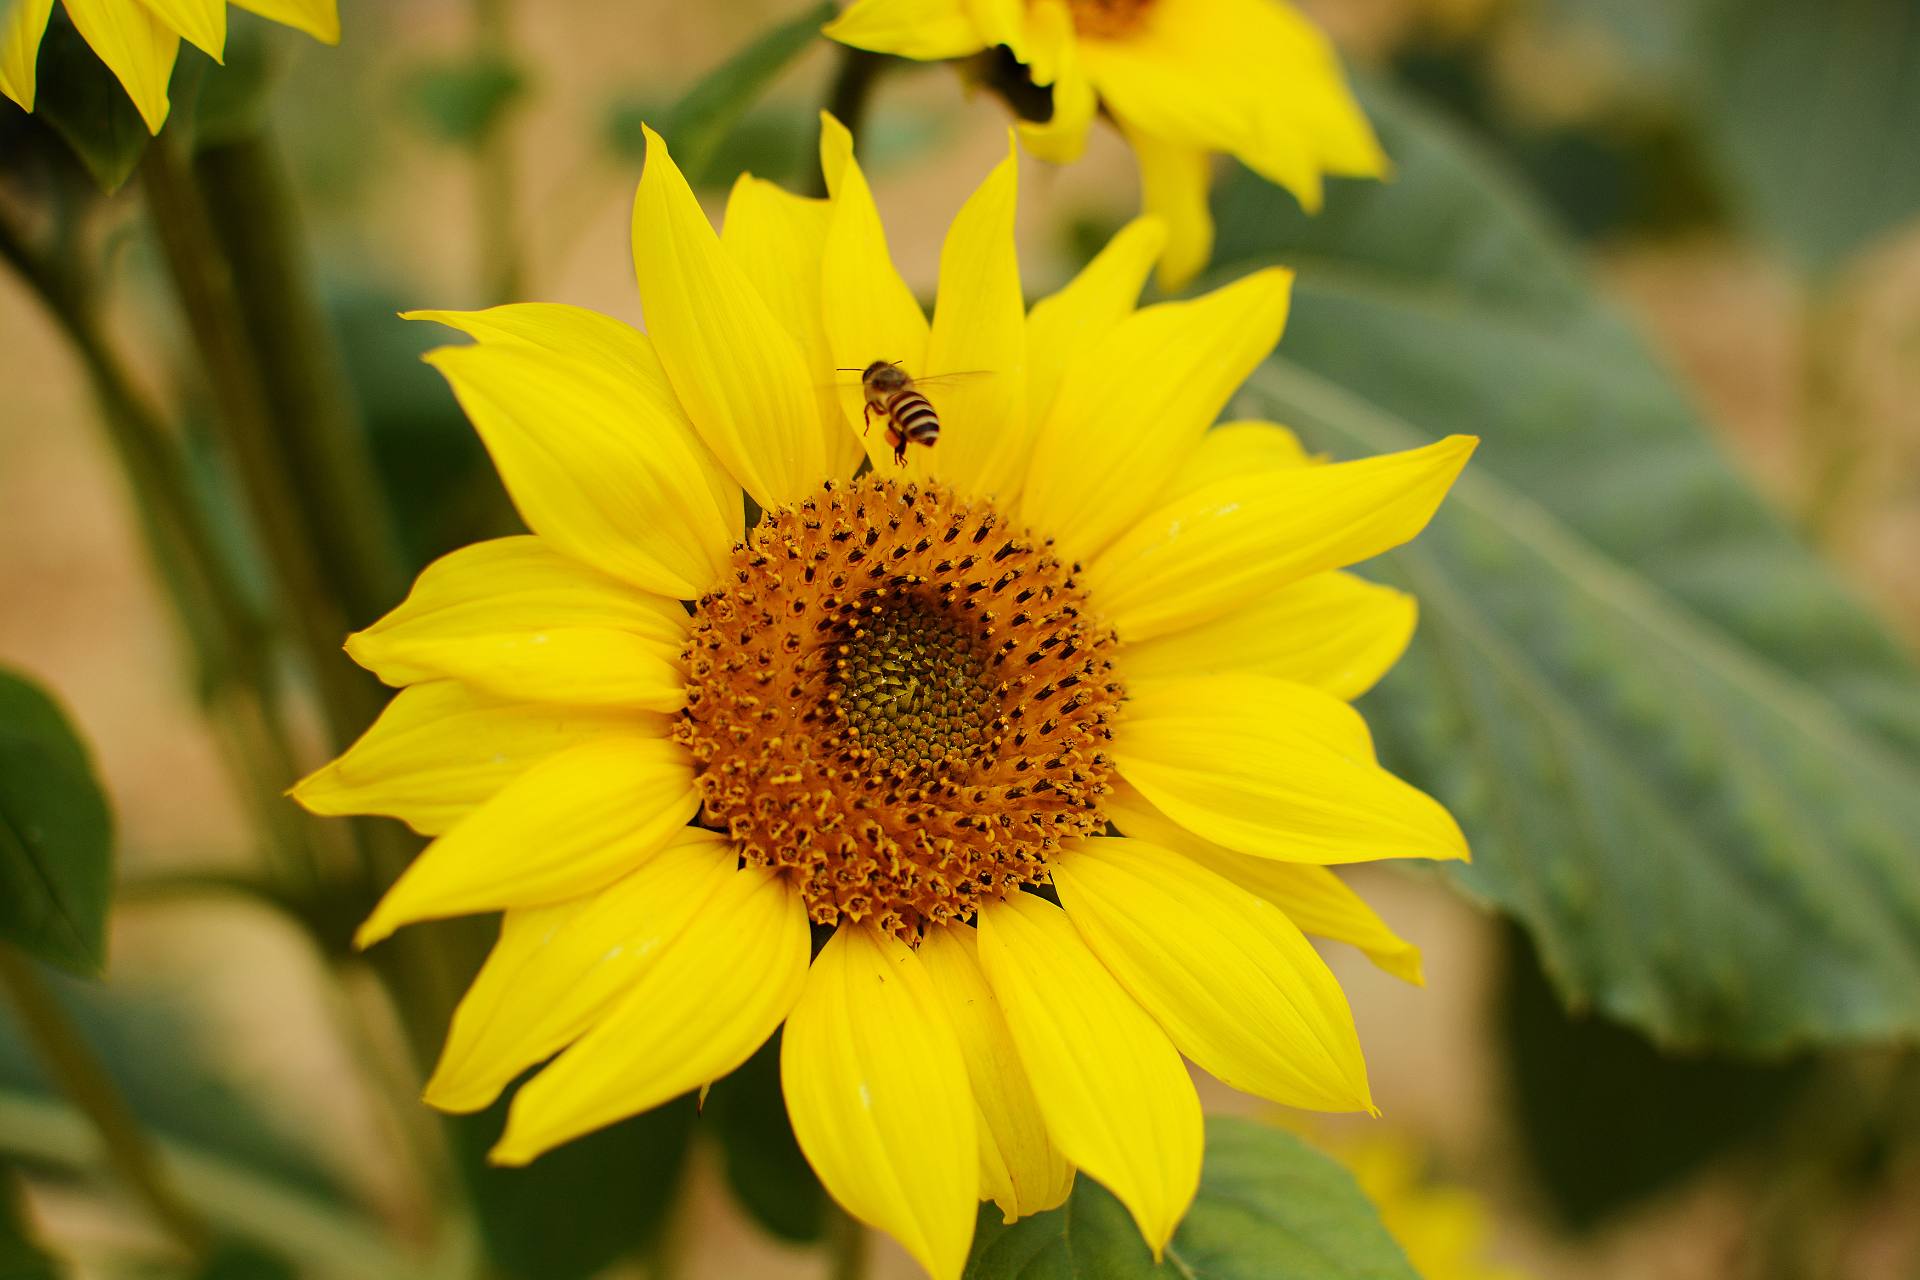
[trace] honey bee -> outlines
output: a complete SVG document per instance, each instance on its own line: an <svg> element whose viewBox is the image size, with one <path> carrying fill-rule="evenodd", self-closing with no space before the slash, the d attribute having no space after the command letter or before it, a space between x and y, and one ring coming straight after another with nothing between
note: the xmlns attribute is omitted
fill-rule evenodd
<svg viewBox="0 0 1920 1280"><path fill-rule="evenodd" d="M938 414L931 402L917 387L915 381L896 361L876 360L861 370L861 382L864 398L863 423L870 429L873 416L878 412L887 424L887 438L898 464L904 465L909 442L932 448L939 438L940 424Z"/></svg>

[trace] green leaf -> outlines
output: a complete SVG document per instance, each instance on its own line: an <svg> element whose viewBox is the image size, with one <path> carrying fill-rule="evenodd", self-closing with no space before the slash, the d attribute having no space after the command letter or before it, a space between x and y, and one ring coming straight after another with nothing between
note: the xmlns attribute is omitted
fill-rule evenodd
<svg viewBox="0 0 1920 1280"><path fill-rule="evenodd" d="M734 128L757 99L800 54L812 46L822 25L833 18L836 7L828 0L822 0L786 22L767 31L707 75L668 112L659 130L669 143L682 170L693 183L715 180L710 167Z"/></svg>
<svg viewBox="0 0 1920 1280"><path fill-rule="evenodd" d="M0 670L0 939L46 961L81 974L97 973L104 964L104 932L112 879L112 819L86 750L53 700L34 684Z"/></svg>
<svg viewBox="0 0 1920 1280"><path fill-rule="evenodd" d="M49 23L38 54L35 114L47 121L62 136L105 192L114 192L131 176L151 136L122 85L90 49L63 12L57 12Z"/></svg>
<svg viewBox="0 0 1920 1280"><path fill-rule="evenodd" d="M1083 1174L1065 1206L1004 1226L994 1206L983 1206L964 1280L1193 1280L1274 1280L1419 1280L1403 1254L1382 1226L1377 1214L1342 1166L1287 1133L1244 1120L1217 1117L1208 1120L1206 1155L1198 1197L1157 1265L1126 1211L1111 1194Z"/></svg>
<svg viewBox="0 0 1920 1280"><path fill-rule="evenodd" d="M694 1119L693 1099L686 1097L561 1146L520 1169L488 1165L485 1154L496 1144L505 1123L510 1094L479 1115L454 1118L449 1122L494 1275L525 1280L579 1280L602 1273L615 1262L657 1244L681 1182Z"/></svg>
<svg viewBox="0 0 1920 1280"><path fill-rule="evenodd" d="M1564 245L1505 176L1407 100L1374 89L1368 100L1399 173L1391 185L1340 184L1313 222L1251 180L1227 191L1221 217L1223 251L1299 265L1300 289L1280 359L1256 377L1243 410L1268 412L1345 456L1416 445L1451 430L1478 433L1485 442L1438 522L1394 564L1423 600L1416 650L1371 704L1389 761L1449 803L1464 821L1478 858L1459 881L1515 914L1532 934L1562 998L1640 1028L1660 1042L1769 1054L1807 1043L1920 1034L1920 684L1909 656L1726 464L1690 405L1620 317L1593 295Z"/></svg>
<svg viewBox="0 0 1920 1280"><path fill-rule="evenodd" d="M1500 1017L1515 1115L1514 1130L1533 1170L1533 1182L1571 1229L1588 1230L1672 1187L1704 1167L1773 1134L1812 1077L1808 1062L1754 1063L1712 1056L1680 1057L1664 1054L1639 1034L1601 1018L1572 1016L1564 1012L1523 937L1512 929L1506 945Z"/></svg>
<svg viewBox="0 0 1920 1280"><path fill-rule="evenodd" d="M702 1111L702 1127L717 1139L727 1181L737 1200L762 1227L777 1237L798 1243L819 1241L826 1225L827 1202L825 1192L797 1145L786 1110L779 1075L779 1036L778 1032L746 1064L713 1085Z"/></svg>
<svg viewBox="0 0 1920 1280"><path fill-rule="evenodd" d="M1920 216L1920 164L1915 164L1914 139L1920 136L1920 19L1911 0L1834 0L1813 6L1801 0L1719 0L1702 24L1698 48L1700 83L1695 95L1702 123L1753 220L1813 271L1830 270L1867 242Z"/></svg>
<svg viewBox="0 0 1920 1280"><path fill-rule="evenodd" d="M4 1162L0 1162L0 1280L60 1280L64 1272L35 1239L26 1218L25 1209L11 1173Z"/></svg>

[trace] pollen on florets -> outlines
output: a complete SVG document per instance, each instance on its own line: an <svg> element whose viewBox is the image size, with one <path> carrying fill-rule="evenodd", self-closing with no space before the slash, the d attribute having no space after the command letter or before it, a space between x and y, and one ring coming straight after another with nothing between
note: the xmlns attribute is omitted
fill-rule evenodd
<svg viewBox="0 0 1920 1280"><path fill-rule="evenodd" d="M1111 669L1112 632L1091 616L1070 565L983 503L962 503L943 489L869 478L767 514L735 552L727 584L696 603L688 656L688 701L676 734L695 757L704 823L731 835L745 861L788 871L817 923L870 920L911 941L927 926L967 918L983 903L1046 879L1047 857L1065 840L1104 829L1098 801L1107 789L1109 722L1122 696Z"/></svg>

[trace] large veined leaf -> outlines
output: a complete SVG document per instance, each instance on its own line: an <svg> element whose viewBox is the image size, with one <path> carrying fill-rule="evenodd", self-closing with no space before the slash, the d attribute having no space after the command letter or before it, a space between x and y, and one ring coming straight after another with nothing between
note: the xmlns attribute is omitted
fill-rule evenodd
<svg viewBox="0 0 1920 1280"><path fill-rule="evenodd" d="M983 1206L964 1280L1274 1280L1419 1280L1346 1169L1291 1135L1244 1120L1218 1117L1208 1120L1206 1154L1198 1196L1159 1263L1155 1263L1123 1205L1090 1178L1080 1177L1067 1204L1006 1226L993 1205Z"/></svg>
<svg viewBox="0 0 1920 1280"><path fill-rule="evenodd" d="M35 685L0 670L0 944L12 944L37 957L76 972L97 973L104 961L104 928L111 887L112 821L86 749L52 699Z"/></svg>
<svg viewBox="0 0 1920 1280"><path fill-rule="evenodd" d="M1621 319L1593 295L1560 242L1507 180L1404 99L1375 90L1370 103L1400 174L1393 185L1341 188L1319 220L1304 222L1258 186L1242 183L1225 200L1222 240L1228 251L1295 262L1302 274L1283 356L1257 376L1244 409L1272 414L1342 456L1406 447L1454 430L1478 433L1485 443L1439 521L1394 563L1423 601L1416 650L1370 705L1391 762L1440 794L1464 818L1478 857L1460 881L1520 918L1564 998L1639 1027L1661 1042L1764 1054L1811 1042L1920 1034L1920 686L1910 659L1828 570L1787 531L1716 450L1695 412Z"/></svg>

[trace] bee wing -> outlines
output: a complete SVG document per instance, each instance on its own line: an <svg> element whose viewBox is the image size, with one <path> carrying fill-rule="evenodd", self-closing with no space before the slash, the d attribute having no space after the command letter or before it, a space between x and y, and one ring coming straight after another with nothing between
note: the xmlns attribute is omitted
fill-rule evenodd
<svg viewBox="0 0 1920 1280"><path fill-rule="evenodd" d="M932 386L948 386L971 381L978 378L994 376L1001 371L984 369L947 372L914 378L914 385L921 388Z"/></svg>

